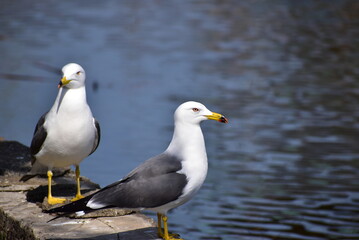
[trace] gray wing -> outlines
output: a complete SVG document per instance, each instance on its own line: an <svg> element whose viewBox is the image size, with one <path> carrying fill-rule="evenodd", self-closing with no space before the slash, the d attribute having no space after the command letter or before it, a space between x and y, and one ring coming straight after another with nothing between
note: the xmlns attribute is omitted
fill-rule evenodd
<svg viewBox="0 0 359 240"><path fill-rule="evenodd" d="M163 152L162 154L148 160L129 173L125 178L102 189L91 198L90 202L108 207L131 208L150 208L157 207L178 199L187 183L186 175L176 172L182 169L181 161L176 157Z"/></svg>
<svg viewBox="0 0 359 240"><path fill-rule="evenodd" d="M34 177L40 173L46 171L47 167L44 166L36 161L36 159L35 155L40 151L47 136L47 132L45 127L44 126L45 120L46 122L46 118L47 112L40 117L40 118L37 123L31 143L30 147L30 151L32 159L31 164L32 164L32 168L30 172L23 176L20 180L21 181L26 181Z"/></svg>
<svg viewBox="0 0 359 240"><path fill-rule="evenodd" d="M99 123L95 118L93 118L95 127L96 127L96 132L95 141L93 149L89 155L90 155L94 152L95 152L100 142L101 136L101 131Z"/></svg>
<svg viewBox="0 0 359 240"><path fill-rule="evenodd" d="M47 136L47 132L45 127L44 126L45 120L46 122L46 118L47 112L40 117L40 118L35 128L34 134L32 140L30 147L30 151L32 156L36 155L41 149L45 140Z"/></svg>

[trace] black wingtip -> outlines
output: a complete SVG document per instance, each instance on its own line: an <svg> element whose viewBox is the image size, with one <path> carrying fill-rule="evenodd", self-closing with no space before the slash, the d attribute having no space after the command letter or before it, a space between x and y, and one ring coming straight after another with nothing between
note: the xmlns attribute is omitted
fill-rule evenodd
<svg viewBox="0 0 359 240"><path fill-rule="evenodd" d="M89 196L88 196L79 200L72 202L62 206L42 211L45 213L50 213L48 214L55 213L59 215L59 217L64 216L77 212L82 211L87 212L92 210L94 210L86 206L89 200L91 199L92 195L91 195Z"/></svg>

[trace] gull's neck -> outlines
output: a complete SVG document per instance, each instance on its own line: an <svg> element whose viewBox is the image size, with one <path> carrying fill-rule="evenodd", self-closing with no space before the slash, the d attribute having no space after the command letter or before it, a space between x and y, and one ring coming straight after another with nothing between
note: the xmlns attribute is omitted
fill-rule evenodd
<svg viewBox="0 0 359 240"><path fill-rule="evenodd" d="M207 161L207 159L204 139L201 128L199 124L186 123L180 122L175 123L174 132L172 140L167 149L166 152L177 156L185 160L190 156L196 156L200 158L204 161Z"/></svg>
<svg viewBox="0 0 359 240"><path fill-rule="evenodd" d="M77 111L82 108L87 107L88 107L86 96L86 91L85 86L82 86L82 87L70 89L68 88L60 88L54 104L52 108L52 110L58 113L65 110L66 108L66 111Z"/></svg>
<svg viewBox="0 0 359 240"><path fill-rule="evenodd" d="M182 168L176 173L183 174L186 176L187 183L185 187L182 191L182 195L178 201L182 204L192 198L196 192L200 189L206 177L208 168L208 164L207 157L203 135L199 124L190 124L181 122L183 123L175 123L174 135L170 144L166 151L168 153L174 155L181 160Z"/></svg>

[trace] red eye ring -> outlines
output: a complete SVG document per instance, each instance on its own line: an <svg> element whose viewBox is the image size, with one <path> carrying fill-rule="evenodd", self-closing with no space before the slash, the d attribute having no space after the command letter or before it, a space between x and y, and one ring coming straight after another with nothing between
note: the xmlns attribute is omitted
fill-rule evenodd
<svg viewBox="0 0 359 240"><path fill-rule="evenodd" d="M191 109L195 112L198 112L200 110L197 108L193 108Z"/></svg>

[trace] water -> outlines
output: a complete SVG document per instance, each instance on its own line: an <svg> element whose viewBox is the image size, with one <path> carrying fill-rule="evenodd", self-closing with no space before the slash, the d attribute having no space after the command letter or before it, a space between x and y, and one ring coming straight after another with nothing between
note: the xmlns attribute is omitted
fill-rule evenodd
<svg viewBox="0 0 359 240"><path fill-rule="evenodd" d="M96 117L102 125L102 142L97 151L82 163L82 174L89 177L103 186L119 179L144 160L164 150L171 138L173 110L183 101L194 100L203 102L211 110L225 114L231 122L226 125L210 121L203 124L209 160L209 172L204 186L193 200L171 213L169 217L170 229L181 234L185 239L252 239L257 240L286 239L359 239L359 152L358 148L359 58L359 5L357 1L227 1L107 1L35 2L2 0L0 4L0 92L0 136L29 145L36 121L53 103L57 90L56 85L61 76L57 71L67 62L78 62L87 70L88 100Z"/></svg>

